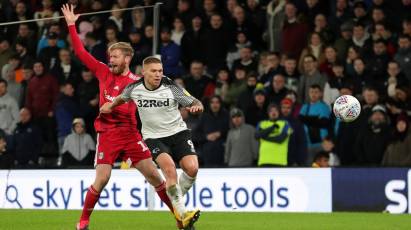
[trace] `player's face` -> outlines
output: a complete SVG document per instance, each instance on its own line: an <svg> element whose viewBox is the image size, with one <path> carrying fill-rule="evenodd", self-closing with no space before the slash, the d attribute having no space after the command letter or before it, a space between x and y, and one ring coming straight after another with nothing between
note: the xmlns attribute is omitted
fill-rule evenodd
<svg viewBox="0 0 411 230"><path fill-rule="evenodd" d="M162 64L158 63L152 63L144 66L143 71L144 78L145 78L147 83L153 87L157 87L160 85L162 77L163 77L163 69Z"/></svg>
<svg viewBox="0 0 411 230"><path fill-rule="evenodd" d="M117 49L110 51L110 55L109 62L111 66L110 69L113 74L118 75L123 73L126 68L126 57L122 52L121 50Z"/></svg>

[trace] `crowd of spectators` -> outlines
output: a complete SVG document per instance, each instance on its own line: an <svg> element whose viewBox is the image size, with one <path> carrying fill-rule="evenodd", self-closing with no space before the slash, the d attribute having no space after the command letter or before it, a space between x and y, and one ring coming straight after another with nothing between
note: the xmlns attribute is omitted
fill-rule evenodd
<svg viewBox="0 0 411 230"><path fill-rule="evenodd" d="M157 55L161 55L165 74L206 104L206 112L197 118L181 108L182 116L192 130L193 138L203 167L304 166L324 167L335 166L411 166L411 1L365 0L224 0L170 0L166 1L144 0L68 0L74 5L76 13L92 12L136 6L149 6L162 1ZM69 165L92 166L95 137L93 122L98 114L98 80L73 55L71 44L64 21L53 19L0 27L0 168L11 168L63 167ZM152 54L154 33L153 20L153 8L137 8L131 11L119 11L80 17L77 26L80 38L88 51L101 62L107 63L106 48L117 41L128 41L136 51L130 67L137 74L141 74L141 60ZM0 4L0 22L17 21L59 16L59 8L66 1L2 0ZM332 114L332 102L342 94L355 95L362 102L362 113L356 121L349 123L340 122Z"/></svg>

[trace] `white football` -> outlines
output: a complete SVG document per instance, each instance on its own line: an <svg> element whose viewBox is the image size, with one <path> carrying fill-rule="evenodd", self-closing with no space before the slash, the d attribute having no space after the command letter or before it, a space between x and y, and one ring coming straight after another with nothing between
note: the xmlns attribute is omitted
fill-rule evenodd
<svg viewBox="0 0 411 230"><path fill-rule="evenodd" d="M351 122L358 118L360 114L361 110L361 106L359 101L354 97L350 95L342 95L335 100L333 108L333 113L334 111L335 116L344 122Z"/></svg>

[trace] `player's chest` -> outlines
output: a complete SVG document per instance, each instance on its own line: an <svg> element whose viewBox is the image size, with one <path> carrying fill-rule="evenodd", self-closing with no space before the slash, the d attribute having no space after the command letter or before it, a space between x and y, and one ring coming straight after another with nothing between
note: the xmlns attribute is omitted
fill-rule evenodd
<svg viewBox="0 0 411 230"><path fill-rule="evenodd" d="M111 79L101 84L100 86L102 89L102 91L109 95L113 97L115 97L121 94L125 87L132 82L126 81L123 79Z"/></svg>
<svg viewBox="0 0 411 230"><path fill-rule="evenodd" d="M140 109L148 109L152 110L159 109L169 108L177 106L177 103L171 91L170 90L165 88L166 89L159 89L155 91L141 90L137 90L133 93L133 97L137 105Z"/></svg>

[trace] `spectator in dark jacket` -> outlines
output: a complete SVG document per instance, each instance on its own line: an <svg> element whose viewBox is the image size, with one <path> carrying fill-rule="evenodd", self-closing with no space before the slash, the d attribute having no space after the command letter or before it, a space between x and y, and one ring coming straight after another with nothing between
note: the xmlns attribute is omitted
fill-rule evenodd
<svg viewBox="0 0 411 230"><path fill-rule="evenodd" d="M7 145L6 137L4 131L0 129L0 169L10 169L12 166L13 157Z"/></svg>
<svg viewBox="0 0 411 230"><path fill-rule="evenodd" d="M190 70L190 74L184 78L184 83L188 92L194 96L196 98L200 99L200 100L204 99L205 93L205 91L209 84L212 84L211 80L208 76L204 74L204 66L202 62L200 61L194 61L191 63Z"/></svg>
<svg viewBox="0 0 411 230"><path fill-rule="evenodd" d="M224 143L226 139L227 133L229 129L229 115L227 111L222 107L222 100L217 96L213 96L215 97L210 98L208 111L201 116L199 123L194 131L194 140L201 143L201 152L200 156L203 161L204 167L219 167L223 166L224 162Z"/></svg>
<svg viewBox="0 0 411 230"><path fill-rule="evenodd" d="M401 114L403 115L398 116L393 137L385 152L382 163L383 166L400 167L411 167L411 132L409 120L405 114Z"/></svg>
<svg viewBox="0 0 411 230"><path fill-rule="evenodd" d="M60 48L57 45L57 40L58 36L55 32L50 32L47 36L47 38L48 46L41 49L39 54L38 56L40 60L44 63L44 67L48 70L51 70L56 64L58 60L59 52Z"/></svg>
<svg viewBox="0 0 411 230"><path fill-rule="evenodd" d="M59 50L59 58L57 63L50 72L52 75L56 77L60 86L64 85L66 82L70 83L75 87L76 87L80 80L79 76L80 74L80 69L78 65L72 60L69 49L64 48Z"/></svg>
<svg viewBox="0 0 411 230"><path fill-rule="evenodd" d="M15 154L15 163L16 167L21 168L29 168L36 167L38 161L38 157L41 151L42 147L42 138L41 131L38 126L33 123L31 119L31 114L30 110L26 108L22 108L20 111L20 122L18 123L13 135Z"/></svg>
<svg viewBox="0 0 411 230"><path fill-rule="evenodd" d="M57 125L57 133L59 148L60 150L62 147L66 136L70 134L72 130L72 123L73 119L79 115L79 107L77 103L74 98L74 90L73 86L69 83L65 83L62 88L60 95L55 108L55 113Z"/></svg>
<svg viewBox="0 0 411 230"><path fill-rule="evenodd" d="M372 53L366 61L366 68L370 71L369 73L371 78L380 94L384 94L385 92L385 86L384 84L386 79L385 78L388 62L390 61L390 57L387 53L386 41L383 40L383 39L379 39L375 41L374 40Z"/></svg>
<svg viewBox="0 0 411 230"><path fill-rule="evenodd" d="M197 16L192 19L192 24L191 28L187 30L183 36L181 41L182 57L182 61L186 68L189 67L193 60L199 60L203 62L205 61L204 53L205 35L205 31L202 26L202 22L201 17Z"/></svg>
<svg viewBox="0 0 411 230"><path fill-rule="evenodd" d="M304 166L307 155L307 143L303 124L297 118L293 117L292 113L293 109L293 103L291 99L286 98L281 101L281 105L280 109L281 115L290 124L293 131L290 137L288 156L288 166Z"/></svg>
<svg viewBox="0 0 411 230"><path fill-rule="evenodd" d="M362 127L357 137L355 144L355 153L358 160L358 165L365 166L374 166L381 165L384 153L389 142L390 138L390 128L388 124L388 118L386 114L386 109L381 105L377 105L372 108L372 112L371 116L368 120L368 124Z"/></svg>
<svg viewBox="0 0 411 230"><path fill-rule="evenodd" d="M254 91L253 96L254 94L254 99L253 101L246 110L245 113L245 117L246 123L256 127L258 123L262 120L267 119L267 114L268 100L266 99L266 95L264 89L258 88L257 87Z"/></svg>
<svg viewBox="0 0 411 230"><path fill-rule="evenodd" d="M161 30L161 40L160 53L164 68L164 74L172 79L173 79L177 76L181 76L182 72L182 67L180 66L181 52L180 46L174 43L175 42L171 40L171 32L170 28L164 26Z"/></svg>
<svg viewBox="0 0 411 230"><path fill-rule="evenodd" d="M92 56L96 58L98 60L104 63L107 63L107 59L106 46L101 40L99 40L96 34L92 32L88 32L85 36L85 46Z"/></svg>
<svg viewBox="0 0 411 230"><path fill-rule="evenodd" d="M411 39L410 35L401 35L398 40L398 45L399 47L397 53L394 58L399 63L401 68L407 77L409 82L411 82Z"/></svg>
<svg viewBox="0 0 411 230"><path fill-rule="evenodd" d="M94 121L98 114L99 96L99 85L98 81L92 74L90 70L84 68L82 71L82 80L79 84L76 90L79 101L79 107L80 107L79 111L81 115L84 119L86 124L86 128L92 136L95 136L95 130L93 125Z"/></svg>
<svg viewBox="0 0 411 230"><path fill-rule="evenodd" d="M222 15L217 14L213 14L210 19L210 27L207 31L205 35L205 42L204 47L205 57L207 68L207 70L210 74L215 75L218 69L222 68L226 66L225 59L227 55L229 42L230 42L228 32L223 23Z"/></svg>
<svg viewBox="0 0 411 230"><path fill-rule="evenodd" d="M284 99L288 91L288 90L285 86L285 77L281 74L276 74L273 78L273 79L270 86L266 89L269 103L274 103L278 105L279 105L282 100L283 99Z"/></svg>
<svg viewBox="0 0 411 230"><path fill-rule="evenodd" d="M236 107L238 107L241 111L245 111L248 107L252 105L254 100L254 95L253 93L256 87L257 83L257 73L253 72L252 71L249 75L248 73L247 82L247 87L245 91L241 92L238 98Z"/></svg>

